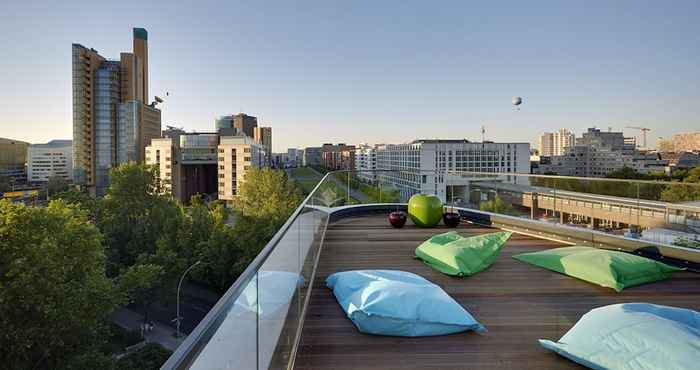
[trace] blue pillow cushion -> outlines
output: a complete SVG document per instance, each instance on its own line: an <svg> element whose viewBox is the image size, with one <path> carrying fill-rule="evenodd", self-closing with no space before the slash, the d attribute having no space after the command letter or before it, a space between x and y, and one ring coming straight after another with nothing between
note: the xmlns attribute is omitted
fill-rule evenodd
<svg viewBox="0 0 700 370"><path fill-rule="evenodd" d="M700 369L700 313L692 310L644 303L626 303L599 307L588 312L557 342L546 340L539 341L542 346L586 367L598 370L633 370L682 370Z"/></svg>
<svg viewBox="0 0 700 370"><path fill-rule="evenodd" d="M442 335L471 330L478 332L485 332L485 327L475 320L469 313L438 286L413 273L391 270L358 270L335 273L327 278L327 286L332 289L338 302L349 318L361 332L372 334L409 337Z"/></svg>

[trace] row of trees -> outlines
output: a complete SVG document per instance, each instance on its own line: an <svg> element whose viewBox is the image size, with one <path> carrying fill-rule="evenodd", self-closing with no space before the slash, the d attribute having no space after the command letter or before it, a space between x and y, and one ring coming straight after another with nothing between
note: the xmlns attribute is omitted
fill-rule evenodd
<svg viewBox="0 0 700 370"><path fill-rule="evenodd" d="M5 201L0 202L0 336L0 359L10 368L52 369L57 368L109 368L116 365L108 352L108 318L115 308L131 303L141 305L147 314L152 303L173 299L179 276L186 267L197 261L203 262L190 275L193 279L222 293L228 287L284 222L301 200L301 196L282 171L251 169L240 189L240 199L231 210L217 202L207 204L195 196L187 207L163 193L155 168L133 163L118 167L111 172L111 185L103 199L97 199L72 188L51 196L52 200L47 207L27 207Z"/></svg>

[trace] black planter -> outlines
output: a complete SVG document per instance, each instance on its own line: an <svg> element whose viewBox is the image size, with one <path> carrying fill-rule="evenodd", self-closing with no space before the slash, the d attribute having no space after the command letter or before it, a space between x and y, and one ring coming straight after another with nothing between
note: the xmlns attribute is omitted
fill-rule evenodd
<svg viewBox="0 0 700 370"><path fill-rule="evenodd" d="M443 221L446 227L456 227L460 224L461 218L459 213L457 212L447 212L443 214Z"/></svg>
<svg viewBox="0 0 700 370"><path fill-rule="evenodd" d="M406 213L401 211L396 211L390 213L388 218L391 225L395 228L401 228L405 225L407 218Z"/></svg>

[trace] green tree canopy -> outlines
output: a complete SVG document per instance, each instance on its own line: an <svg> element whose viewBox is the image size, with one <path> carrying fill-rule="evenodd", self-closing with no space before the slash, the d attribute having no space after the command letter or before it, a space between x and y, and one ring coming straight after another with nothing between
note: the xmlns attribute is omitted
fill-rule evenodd
<svg viewBox="0 0 700 370"><path fill-rule="evenodd" d="M108 274L115 275L123 269L135 264L138 256L144 253L155 253L157 240L168 235L172 238L177 238L177 231L181 222L181 211L169 196L163 194L156 168L142 164L131 162L120 166L112 170L110 174L111 184L103 200L98 223L100 229L105 236L108 249Z"/></svg>
<svg viewBox="0 0 700 370"><path fill-rule="evenodd" d="M14 369L35 368L46 369L55 368L80 351L92 347L100 340L105 321L120 300L112 283L105 275L105 258L99 230L90 222L85 211L61 201L53 201L46 207L27 207L0 200L0 321L1 355L3 366Z"/></svg>
<svg viewBox="0 0 700 370"><path fill-rule="evenodd" d="M59 176L51 176L45 184L44 183L43 189L48 195L49 198L53 197L55 194L63 192L69 189L70 186L67 181L63 178Z"/></svg>
<svg viewBox="0 0 700 370"><path fill-rule="evenodd" d="M667 185L661 194L661 199L668 202L674 202L695 201L700 200L700 167L696 167L689 171L681 184L675 184Z"/></svg>
<svg viewBox="0 0 700 370"><path fill-rule="evenodd" d="M493 200L485 201L480 204L480 210L483 211L496 213L501 214L513 214L514 212L512 205L509 203L504 201L500 196L496 195Z"/></svg>
<svg viewBox="0 0 700 370"><path fill-rule="evenodd" d="M268 169L258 169L252 168L246 173L245 180L239 188L239 195L234 203L235 209L239 212L241 216L253 218L281 226L293 211L302 201L302 196L300 191L289 181L284 171Z"/></svg>

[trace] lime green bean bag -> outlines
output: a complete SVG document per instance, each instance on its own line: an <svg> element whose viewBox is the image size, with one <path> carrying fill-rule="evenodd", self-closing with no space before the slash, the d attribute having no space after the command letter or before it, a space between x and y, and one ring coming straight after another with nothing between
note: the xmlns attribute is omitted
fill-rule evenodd
<svg viewBox="0 0 700 370"><path fill-rule="evenodd" d="M415 253L416 257L435 269L445 274L455 276L470 276L484 270L492 264L498 255L501 248L512 234L511 232L499 232L469 237L463 237L455 231L433 236L416 248Z"/></svg>
<svg viewBox="0 0 700 370"><path fill-rule="evenodd" d="M666 279L670 277L671 272L683 270L657 261L628 253L582 246L572 246L521 254L513 256L517 260L545 268L605 287L609 287L619 292L625 288Z"/></svg>

